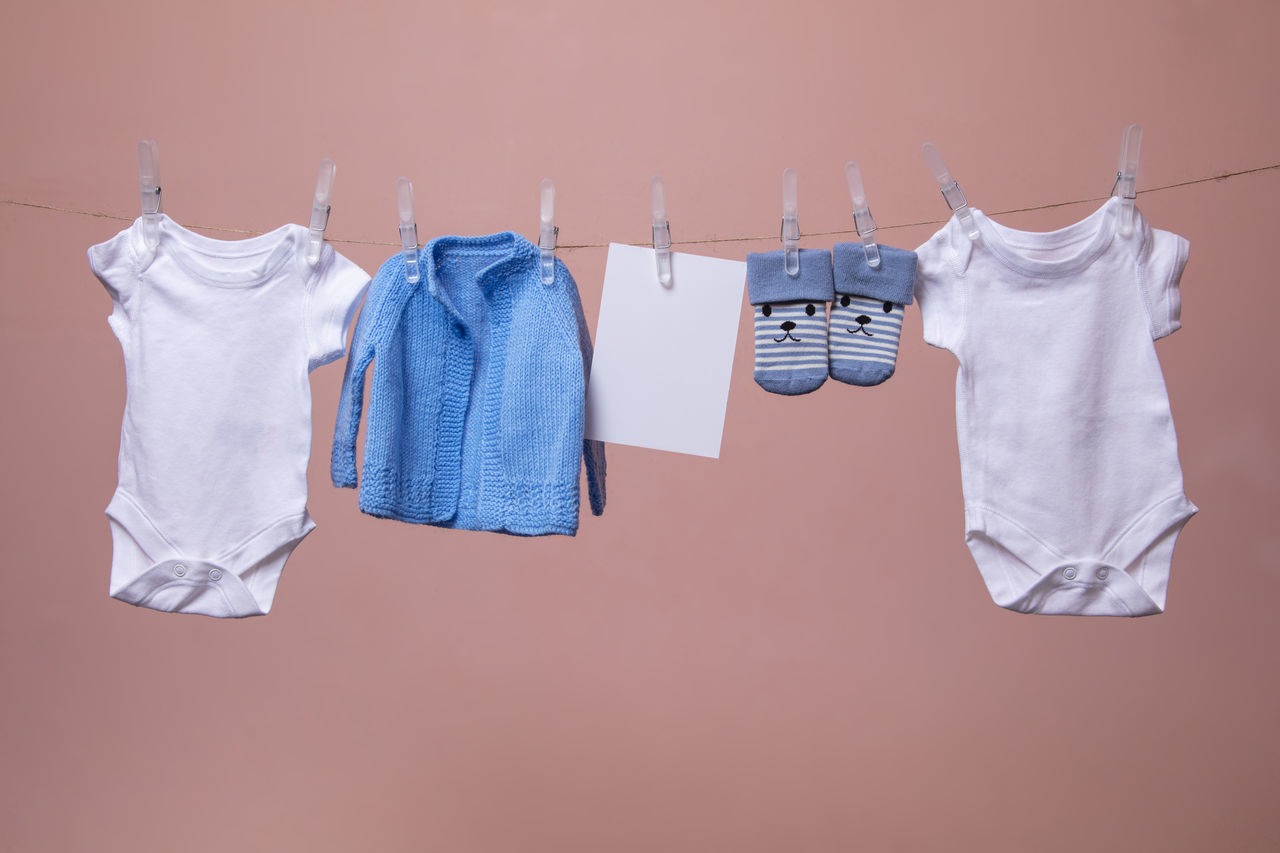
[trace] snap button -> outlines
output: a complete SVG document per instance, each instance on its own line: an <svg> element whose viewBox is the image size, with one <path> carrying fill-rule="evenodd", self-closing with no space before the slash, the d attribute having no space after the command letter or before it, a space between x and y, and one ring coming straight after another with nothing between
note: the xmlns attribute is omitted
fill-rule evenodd
<svg viewBox="0 0 1280 853"><path fill-rule="evenodd" d="M1066 567L1063 571L1063 576L1067 581L1074 580L1077 576L1077 570L1073 567Z"/></svg>
<svg viewBox="0 0 1280 853"><path fill-rule="evenodd" d="M174 574L179 577L185 576L186 572L186 567L182 564L175 564L173 568Z"/></svg>
<svg viewBox="0 0 1280 853"><path fill-rule="evenodd" d="M1106 580L1110 573L1110 569L1106 567L1101 567L1097 570L1096 575L1099 580Z"/></svg>
<svg viewBox="0 0 1280 853"><path fill-rule="evenodd" d="M218 581L223 576L220 570L216 568L209 570L209 578L214 581Z"/></svg>

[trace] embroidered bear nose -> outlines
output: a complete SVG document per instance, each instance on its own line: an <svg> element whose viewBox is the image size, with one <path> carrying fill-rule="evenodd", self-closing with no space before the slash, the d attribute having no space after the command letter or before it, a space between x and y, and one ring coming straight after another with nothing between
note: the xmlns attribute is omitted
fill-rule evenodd
<svg viewBox="0 0 1280 853"><path fill-rule="evenodd" d="M784 332L789 332L795 328L796 324L793 322L788 320L781 323L780 327Z"/></svg>
<svg viewBox="0 0 1280 853"><path fill-rule="evenodd" d="M861 325L867 324L871 322L871 318L864 314L859 314L854 320Z"/></svg>

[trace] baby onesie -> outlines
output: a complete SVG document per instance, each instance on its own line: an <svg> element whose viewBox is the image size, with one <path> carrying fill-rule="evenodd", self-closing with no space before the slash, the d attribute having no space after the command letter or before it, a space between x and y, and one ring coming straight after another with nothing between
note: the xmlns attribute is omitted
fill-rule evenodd
<svg viewBox="0 0 1280 853"><path fill-rule="evenodd" d="M972 242L954 217L920 248L917 287L925 341L957 356L956 415L968 545L995 603L1028 613L1139 616L1163 612L1175 538L1196 509L1185 496L1172 415L1154 341L1180 328L1179 281L1189 253L1185 238L1150 227L1137 211L1131 237L1118 232L1119 202L1113 198L1084 220L1056 232L1036 233L1008 229L973 210L981 238Z"/></svg>
<svg viewBox="0 0 1280 853"><path fill-rule="evenodd" d="M228 242L197 235L161 215L158 247L151 252L144 243L142 220L88 251L90 266L111 295L114 307L108 321L122 347L126 371L126 397L120 443L118 487L106 511L114 543L109 594L128 603L160 610L229 618L268 613L281 572L291 550L315 527L306 509L306 472L311 436L309 371L343 355L346 331L370 277L326 243L316 268L305 262L307 228L291 224L250 239Z"/></svg>

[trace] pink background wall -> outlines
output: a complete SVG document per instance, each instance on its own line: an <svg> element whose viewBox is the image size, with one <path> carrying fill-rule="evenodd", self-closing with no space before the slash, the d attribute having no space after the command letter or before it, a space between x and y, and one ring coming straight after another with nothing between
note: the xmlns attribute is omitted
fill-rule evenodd
<svg viewBox="0 0 1280 853"><path fill-rule="evenodd" d="M271 616L236 623L147 612L108 599L109 534L102 512L113 490L125 377L106 298L83 254L138 213L134 143L159 140L167 211L182 223L262 230L305 218L319 158L339 163L330 237L371 272L395 242L394 178L415 179L421 234L535 231L538 180L556 178L563 244L647 240L647 177L664 174L676 238L770 237L697 249L731 258L776 247L781 169L800 171L800 227L809 233L851 228L841 165L858 158L882 226L939 219L947 213L918 148L935 140L975 204L992 212L1099 196L1109 191L1123 125L1143 122L1142 189L1279 162L1280 7L1271 2L873 3L374 3L136 2L8 4L0 12L0 380L5 486L0 495L0 850L612 851L949 850L1273 850L1280 846L1280 647L1273 610L1280 596L1275 326L1280 294L1268 253L1280 208L1280 169L1141 195L1150 221L1191 239L1182 331L1160 344L1190 496L1202 509L1179 540L1167 614L1137 621L1029 618L993 606L965 547L953 413L954 359L921 343L917 309L909 309L898 376L877 390L829 384L807 398L772 397L752 384L750 322L743 322L720 461L610 446L610 508L573 538L530 540L409 526L365 517L326 477L341 364L314 373L313 533L290 560ZM565 250L594 326L605 251ZM1081 204L1000 218L1016 228L1054 229L1093 209ZM882 229L883 242L914 248L936 225ZM98 217L19 204L104 212Z"/></svg>

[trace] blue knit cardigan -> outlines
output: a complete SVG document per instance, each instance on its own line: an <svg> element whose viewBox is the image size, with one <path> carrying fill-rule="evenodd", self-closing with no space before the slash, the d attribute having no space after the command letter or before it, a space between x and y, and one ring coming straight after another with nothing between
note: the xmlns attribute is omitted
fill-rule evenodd
<svg viewBox="0 0 1280 853"><path fill-rule="evenodd" d="M591 509L598 516L606 504L604 444L583 438L585 389L593 352L576 286L565 265L557 259L553 284L541 283L538 248L520 235L509 232L480 237L440 237L427 244L420 254L421 280L408 283L401 254L388 259L377 273L356 326L341 393L331 459L331 478L336 487L356 486L355 449L368 367L373 362L359 507L364 513L416 523L526 535L575 533L578 525L580 469L585 456Z"/></svg>

